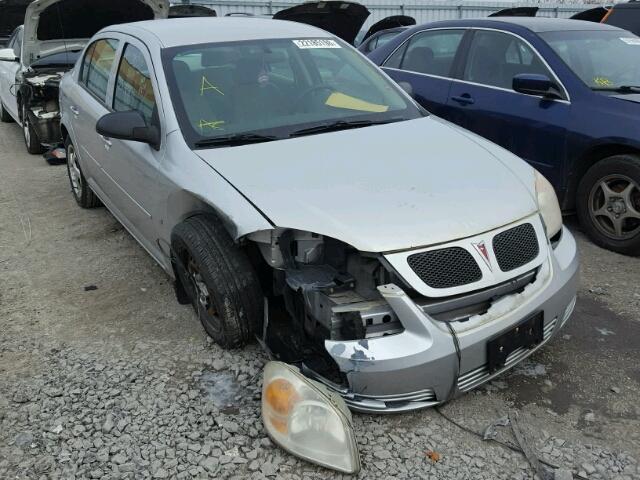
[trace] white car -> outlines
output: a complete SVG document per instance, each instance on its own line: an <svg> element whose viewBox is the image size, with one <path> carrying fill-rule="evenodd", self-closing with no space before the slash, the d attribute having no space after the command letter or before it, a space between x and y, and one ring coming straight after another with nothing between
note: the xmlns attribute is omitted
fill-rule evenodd
<svg viewBox="0 0 640 480"><path fill-rule="evenodd" d="M263 413L268 432L279 443L300 456L346 471L357 469L347 415L329 391L341 396L353 411L396 412L437 405L474 388L514 366L556 335L574 310L578 279L576 241L563 225L557 198L549 182L523 161L498 146L425 112L379 69L344 41L312 26L268 19L205 18L155 21L109 27L93 38L73 71L61 83L62 131L67 148L69 177L76 202L86 208L104 204L175 281L179 301L192 303L207 332L223 347L239 347L257 336L276 358L295 366L273 363L265 371ZM91 80L95 74L107 80L97 84Z"/></svg>
<svg viewBox="0 0 640 480"><path fill-rule="evenodd" d="M62 75L72 68L88 40L103 27L113 24L163 18L168 18L169 0L36 0L27 6L24 24L16 28L4 49L0 49L0 121L5 122L17 121L22 127L26 146L30 154L42 153L46 148L60 144L62 140L59 125L58 87Z"/></svg>

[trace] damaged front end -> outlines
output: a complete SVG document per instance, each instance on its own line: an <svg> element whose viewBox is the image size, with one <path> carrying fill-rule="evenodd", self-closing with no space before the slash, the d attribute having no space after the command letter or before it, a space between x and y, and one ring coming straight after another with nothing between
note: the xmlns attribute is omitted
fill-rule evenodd
<svg viewBox="0 0 640 480"><path fill-rule="evenodd" d="M573 237L565 230L559 244L550 245L540 216L535 215L519 222L467 239L424 249L382 254L362 252L337 240L312 233L279 229L249 235L270 267L269 287L269 313L263 333L263 342L276 359L295 365L308 377L338 393L353 411L387 413L413 410L437 405L480 385L510 368L548 341L567 319L573 310L577 285L577 259ZM496 367L486 352L491 339L510 331L534 316L541 319L539 340L508 352ZM501 255L519 260L515 268L505 267ZM478 249L474 245L492 246Z"/></svg>
<svg viewBox="0 0 640 480"><path fill-rule="evenodd" d="M58 96L60 82L65 72L64 70L47 68L41 69L33 68L22 74L24 80L20 86L20 96L23 107L21 115L28 115L29 124L34 128L41 145L51 146L59 144L62 137L60 130L60 109Z"/></svg>

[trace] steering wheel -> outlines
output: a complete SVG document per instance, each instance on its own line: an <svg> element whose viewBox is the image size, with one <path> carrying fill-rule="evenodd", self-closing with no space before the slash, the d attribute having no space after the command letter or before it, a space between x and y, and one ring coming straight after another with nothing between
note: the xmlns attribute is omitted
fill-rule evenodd
<svg viewBox="0 0 640 480"><path fill-rule="evenodd" d="M303 101L307 99L311 94L316 92L325 90L331 93L335 92L333 88L327 85L322 84L320 85L316 85L308 88L301 94L297 98L293 103L293 105L296 110Z"/></svg>

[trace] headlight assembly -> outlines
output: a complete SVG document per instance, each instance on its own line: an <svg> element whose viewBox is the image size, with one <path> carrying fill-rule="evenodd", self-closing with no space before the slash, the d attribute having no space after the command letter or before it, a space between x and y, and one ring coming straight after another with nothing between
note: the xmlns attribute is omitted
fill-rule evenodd
<svg viewBox="0 0 640 480"><path fill-rule="evenodd" d="M545 224L547 235L549 239L555 236L562 229L562 215L557 196L553 187L547 179L543 175L536 171L535 180L535 186L539 210Z"/></svg>
<svg viewBox="0 0 640 480"><path fill-rule="evenodd" d="M357 473L360 469L360 461L352 425L351 415L342 398L329 391L323 386L304 377L296 368L280 362L269 362L264 369L262 400L262 419L268 433L274 442L294 455L314 463L346 473Z"/></svg>

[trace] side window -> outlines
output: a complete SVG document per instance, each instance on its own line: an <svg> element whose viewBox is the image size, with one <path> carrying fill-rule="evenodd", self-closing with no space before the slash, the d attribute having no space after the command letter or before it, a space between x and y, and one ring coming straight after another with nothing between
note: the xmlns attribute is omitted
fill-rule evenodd
<svg viewBox="0 0 640 480"><path fill-rule="evenodd" d="M83 60L83 66L81 74L81 80L88 90L101 100L106 102L106 95L109 77L115 59L115 55L119 41L111 39L101 39L93 43L87 51Z"/></svg>
<svg viewBox="0 0 640 480"><path fill-rule="evenodd" d="M524 73L543 74L550 78L554 78L539 57L525 42L512 35L490 31L476 31L471 44L463 79L476 83L508 89L512 89L513 76Z"/></svg>
<svg viewBox="0 0 640 480"><path fill-rule="evenodd" d="M375 47L370 50L381 47L396 36L398 35L398 32L390 32L392 33L387 33L379 35L376 42Z"/></svg>
<svg viewBox="0 0 640 480"><path fill-rule="evenodd" d="M400 49L390 57L385 66L399 68L403 70L446 77L450 75L456 53L464 35L464 30L437 30L424 32L415 35L409 40L408 45L405 49Z"/></svg>
<svg viewBox="0 0 640 480"><path fill-rule="evenodd" d="M156 103L149 69L145 59L141 51L129 43L125 48L118 70L116 82L113 106L115 111L138 111L144 118L148 126L151 125L156 111Z"/></svg>

